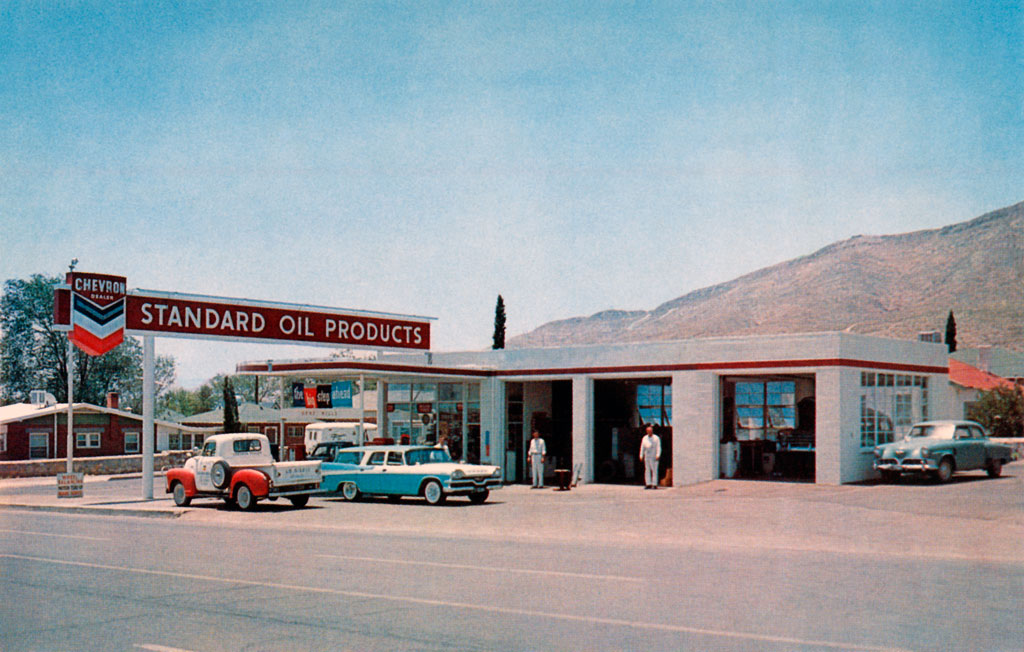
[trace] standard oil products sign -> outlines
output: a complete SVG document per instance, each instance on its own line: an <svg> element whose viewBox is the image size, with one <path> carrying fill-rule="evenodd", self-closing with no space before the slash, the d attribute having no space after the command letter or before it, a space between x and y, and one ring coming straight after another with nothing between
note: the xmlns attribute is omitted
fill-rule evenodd
<svg viewBox="0 0 1024 652"><path fill-rule="evenodd" d="M69 286L59 287L55 293L54 323L58 330L73 330L72 339L96 350L120 342L124 334L181 337L235 341L250 341L407 350L429 350L431 318L364 311L360 311L142 290L125 291L125 277L78 273L69 275Z"/></svg>
<svg viewBox="0 0 1024 652"><path fill-rule="evenodd" d="M300 343L355 345L386 348L430 349L429 323L367 314L345 313L313 308L301 309L249 302L227 303L223 299L213 300L208 298L171 296L162 297L129 295L127 306L127 328L134 333L194 336L231 339L241 338Z"/></svg>

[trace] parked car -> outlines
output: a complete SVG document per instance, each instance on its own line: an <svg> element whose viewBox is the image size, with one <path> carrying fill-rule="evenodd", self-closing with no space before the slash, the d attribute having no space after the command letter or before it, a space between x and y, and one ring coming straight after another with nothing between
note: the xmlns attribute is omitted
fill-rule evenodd
<svg viewBox="0 0 1024 652"><path fill-rule="evenodd" d="M941 482L948 482L955 472L984 469L993 479L1001 474L1002 466L1012 460L1010 447L990 441L982 425L972 421L928 421L915 424L904 439L878 446L874 450L874 467L885 481L894 481L904 474L933 476Z"/></svg>
<svg viewBox="0 0 1024 652"><path fill-rule="evenodd" d="M239 433L209 436L199 454L188 459L183 467L168 470L166 474L166 492L172 494L176 505L187 506L193 498L202 496L219 497L230 505L236 504L244 510L253 510L259 500L286 497L296 508L306 505L310 495L319 493L322 476L320 461L276 462L273 458L268 438L261 434Z"/></svg>
<svg viewBox="0 0 1024 652"><path fill-rule="evenodd" d="M322 462L328 461L332 461L339 450L356 446L356 444L345 441L332 441L318 444L317 444L312 453L307 456L307 460L318 460Z"/></svg>
<svg viewBox="0 0 1024 652"><path fill-rule="evenodd" d="M322 490L326 493L338 493L346 500L353 501L364 495L382 495L397 500L404 496L422 496L431 505L443 504L448 496L465 495L475 504L485 503L491 490L500 488L502 484L501 467L453 462L447 450L443 448L420 446L400 445L396 446L369 446L349 448L339 451L332 462L324 462Z"/></svg>

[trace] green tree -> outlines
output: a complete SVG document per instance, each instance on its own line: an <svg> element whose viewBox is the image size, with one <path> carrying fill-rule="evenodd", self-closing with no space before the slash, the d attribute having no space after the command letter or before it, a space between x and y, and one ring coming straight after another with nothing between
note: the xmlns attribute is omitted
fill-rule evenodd
<svg viewBox="0 0 1024 652"><path fill-rule="evenodd" d="M968 418L980 422L994 437L1024 437L1024 387L1018 384L1012 388L1000 386L984 392L980 396L978 401L971 405L968 411Z"/></svg>
<svg viewBox="0 0 1024 652"><path fill-rule="evenodd" d="M949 354L957 350L957 340L956 342L957 329L955 319L951 309L947 319L945 337L945 342L947 345Z"/></svg>
<svg viewBox="0 0 1024 652"><path fill-rule="evenodd" d="M223 406L224 416L223 420L224 432L231 433L241 431L237 401L234 388L230 377L225 377L222 384L223 390Z"/></svg>
<svg viewBox="0 0 1024 652"><path fill-rule="evenodd" d="M46 390L63 402L67 400L67 334L54 329L53 318L54 288L62 279L36 274L27 279L10 279L5 282L0 300L0 403L5 404L27 400L30 391L36 389ZM120 392L122 406L140 412L142 405L142 347L135 338L126 337L122 344L103 356L93 357L75 350L75 401L102 404L108 391ZM158 395L173 382L175 371L174 359L160 355L154 363Z"/></svg>
<svg viewBox="0 0 1024 652"><path fill-rule="evenodd" d="M497 300L495 309L494 328L492 349L505 349L505 328L506 320L505 307L503 298L499 293Z"/></svg>

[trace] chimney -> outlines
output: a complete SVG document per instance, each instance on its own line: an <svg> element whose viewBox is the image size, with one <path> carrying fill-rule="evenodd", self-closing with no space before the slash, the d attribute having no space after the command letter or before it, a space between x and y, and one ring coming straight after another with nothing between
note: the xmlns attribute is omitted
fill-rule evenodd
<svg viewBox="0 0 1024 652"><path fill-rule="evenodd" d="M107 393L106 398L106 407L112 409L119 409L119 392L112 391Z"/></svg>

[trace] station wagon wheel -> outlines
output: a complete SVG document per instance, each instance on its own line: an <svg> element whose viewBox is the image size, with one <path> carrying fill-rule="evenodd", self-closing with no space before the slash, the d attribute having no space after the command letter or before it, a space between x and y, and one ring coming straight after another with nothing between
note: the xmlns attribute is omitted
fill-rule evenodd
<svg viewBox="0 0 1024 652"><path fill-rule="evenodd" d="M936 475L939 482L944 483L948 482L951 478L954 472L954 467L951 458L945 457L940 461Z"/></svg>
<svg viewBox="0 0 1024 652"><path fill-rule="evenodd" d="M356 501L360 497L360 493L358 487L355 482L345 482L342 486L342 497L347 501Z"/></svg>
<svg viewBox="0 0 1024 652"><path fill-rule="evenodd" d="M430 480L424 485L423 494L428 504L435 505L439 505L445 503L445 496L439 482L435 480Z"/></svg>
<svg viewBox="0 0 1024 652"><path fill-rule="evenodd" d="M257 501L252 492L247 485L240 484L236 493L236 500L239 506L242 510L249 511L255 509Z"/></svg>
<svg viewBox="0 0 1024 652"><path fill-rule="evenodd" d="M213 464L210 470L210 479L213 486L218 489L222 489L227 487L230 477L228 464L221 459Z"/></svg>
<svg viewBox="0 0 1024 652"><path fill-rule="evenodd" d="M997 478L1001 475L1002 463L1001 459L992 459L986 468L986 471L989 477L993 478Z"/></svg>
<svg viewBox="0 0 1024 652"><path fill-rule="evenodd" d="M472 493L468 496L471 503L476 504L480 504L484 503L487 499L489 495L489 490L486 490L478 492Z"/></svg>
<svg viewBox="0 0 1024 652"><path fill-rule="evenodd" d="M192 499L187 495L185 487L181 482L176 482L172 490L173 498L176 505L181 507L188 506Z"/></svg>

